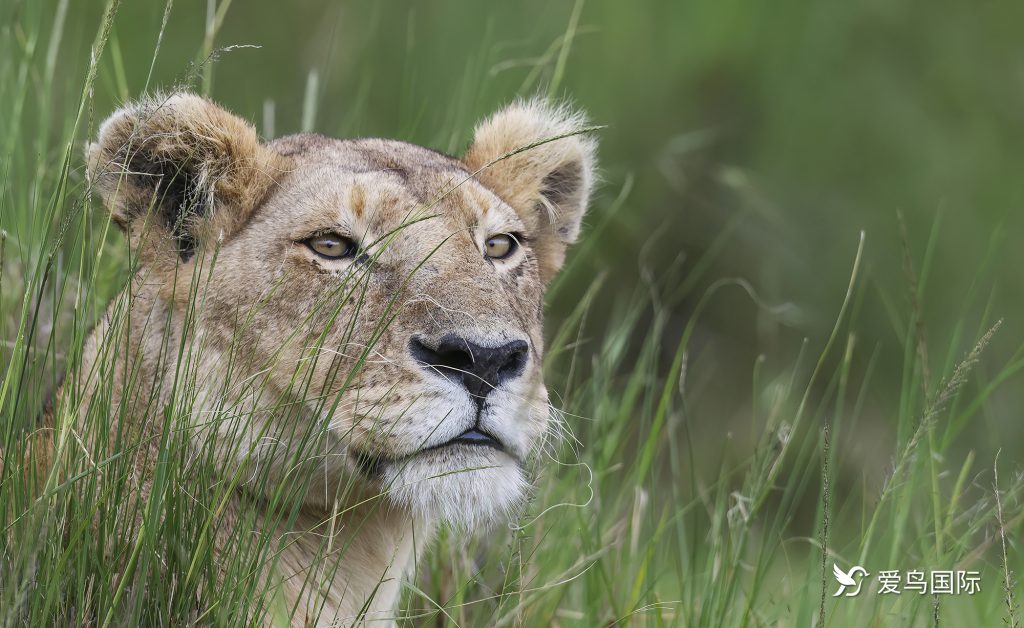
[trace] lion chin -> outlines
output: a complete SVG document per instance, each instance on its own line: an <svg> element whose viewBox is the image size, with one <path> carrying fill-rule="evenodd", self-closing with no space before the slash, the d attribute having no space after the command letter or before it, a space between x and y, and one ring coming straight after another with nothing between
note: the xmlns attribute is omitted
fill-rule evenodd
<svg viewBox="0 0 1024 628"><path fill-rule="evenodd" d="M454 444L420 453L400 460L379 463L378 474L387 497L394 505L407 509L419 520L442 522L458 533L477 531L514 519L527 494L529 484L521 463L508 454L485 446Z"/></svg>

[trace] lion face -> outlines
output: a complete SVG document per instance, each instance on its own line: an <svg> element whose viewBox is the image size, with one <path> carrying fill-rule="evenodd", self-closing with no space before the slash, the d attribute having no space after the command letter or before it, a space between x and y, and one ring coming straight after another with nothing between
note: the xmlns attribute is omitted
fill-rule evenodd
<svg viewBox="0 0 1024 628"><path fill-rule="evenodd" d="M470 527L513 508L528 487L526 464L543 441L549 422L547 394L541 375L543 290L563 261L565 249L576 237L590 191L594 145L575 134L580 118L536 102L515 104L483 124L462 160L394 140L335 140L317 135L297 135L262 144L250 126L199 96L179 95L130 107L113 114L90 149L90 174L117 222L140 253L141 269L166 301L194 312L194 334L205 348L202 362L209 373L206 406L246 408L251 420L220 422L217 437L240 463L263 463L276 478L297 462L314 463L328 484L353 481L424 517ZM238 381L259 382L259 394L225 380L229 369Z"/></svg>

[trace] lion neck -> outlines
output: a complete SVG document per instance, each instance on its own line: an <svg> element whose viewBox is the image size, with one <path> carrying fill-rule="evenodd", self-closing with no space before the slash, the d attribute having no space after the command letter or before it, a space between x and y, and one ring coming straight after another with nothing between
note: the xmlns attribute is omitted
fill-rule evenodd
<svg viewBox="0 0 1024 628"><path fill-rule="evenodd" d="M415 564L435 535L437 523L414 516L409 510L389 503L377 487L363 484L356 478L341 473L320 473L313 474L314 480L306 489L293 521L286 524L269 522L270 512L265 509L256 508L257 525L262 530L273 530L274 541L282 550L267 576L281 599L297 611L292 616L293 625L351 625L369 621L393 623L403 580L413 574ZM274 488L269 484L262 487L265 498Z"/></svg>
<svg viewBox="0 0 1024 628"><path fill-rule="evenodd" d="M358 508L349 512L327 511L305 505L292 525L275 529L276 540L284 540L283 548L270 576L278 594L274 604L284 603L289 611L295 609L292 619L294 625L347 625L370 621L394 621L396 607L400 596L402 579L408 575L431 535L430 526L415 523L407 513L387 508Z"/></svg>

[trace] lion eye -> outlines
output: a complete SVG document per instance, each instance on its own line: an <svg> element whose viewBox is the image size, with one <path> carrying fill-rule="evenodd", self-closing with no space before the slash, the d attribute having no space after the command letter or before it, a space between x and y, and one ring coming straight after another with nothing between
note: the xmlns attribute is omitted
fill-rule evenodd
<svg viewBox="0 0 1024 628"><path fill-rule="evenodd" d="M492 259L503 259L509 257L518 247L518 239L512 234L497 234L488 238L485 242L485 255Z"/></svg>
<svg viewBox="0 0 1024 628"><path fill-rule="evenodd" d="M305 241L305 244L313 251L319 255L328 258L335 259L339 259L353 256L357 250L357 245L352 239L332 233L313 237Z"/></svg>

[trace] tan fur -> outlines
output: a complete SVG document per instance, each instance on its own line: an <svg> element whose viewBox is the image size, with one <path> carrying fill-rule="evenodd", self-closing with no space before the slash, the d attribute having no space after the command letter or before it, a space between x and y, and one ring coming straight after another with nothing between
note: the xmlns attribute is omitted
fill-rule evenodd
<svg viewBox="0 0 1024 628"><path fill-rule="evenodd" d="M576 239L593 180L594 143L580 136L559 139L501 160L513 150L575 129L582 118L539 102L517 103L483 123L463 160L390 140L340 140L302 134L263 144L250 125L199 96L180 94L130 105L112 115L88 149L90 179L142 260L120 311L114 305L88 342L81 373L100 363L113 365L105 382L74 380L64 387L93 394L102 383L112 385L115 402L127 408L128 430L143 439L160 435L159 407L138 402L138 390L156 389L162 404L172 399L172 375L182 370L175 352L162 351L164 337L175 347L184 337L198 395L185 426L198 452L213 443L226 476L251 477L238 488L249 497L230 500L224 514L226 532L241 523L240 513L294 483L298 466L314 479L294 524L265 530L257 513L258 531L292 538L275 569L260 575L286 603L301 608L293 623L350 623L378 583L367 618L388 618L414 557L439 524L473 529L515 511L528 482L524 464L536 453L550 424L541 371L543 289L563 262L566 246ZM416 361L409 352L413 336L432 343L451 333L488 348L521 339L530 347L521 373L493 390L480 410L463 388ZM312 234L335 232L360 240L362 258L323 260L302 243ZM317 587L301 589L302 580L324 568L317 554L329 529L334 555L345 549L338 571ZM508 260L490 260L482 253L486 238L501 233L523 234L523 247ZM500 440L506 451L467 445L441 445L475 424ZM154 456L139 450L135 480L144 495ZM300 451L297 436L312 434L313 449ZM304 396L292 391L297 372L308 387ZM114 334L123 334L118 356L109 355Z"/></svg>

